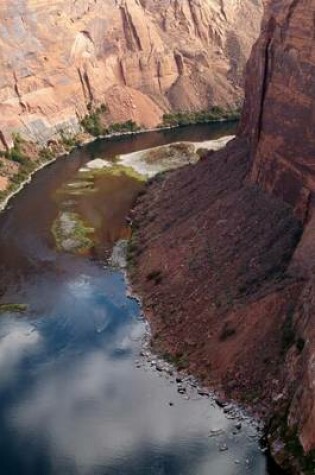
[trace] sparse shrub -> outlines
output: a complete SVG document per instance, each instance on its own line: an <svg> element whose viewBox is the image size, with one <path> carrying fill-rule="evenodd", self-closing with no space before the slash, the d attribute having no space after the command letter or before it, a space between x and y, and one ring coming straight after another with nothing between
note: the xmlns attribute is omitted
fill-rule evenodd
<svg viewBox="0 0 315 475"><path fill-rule="evenodd" d="M165 171L161 171L163 172L158 172L155 176L150 179L149 178L148 185L150 185L154 183L160 183L164 181L167 175L167 172Z"/></svg>
<svg viewBox="0 0 315 475"><path fill-rule="evenodd" d="M70 149L78 145L78 141L76 136L61 130L60 133L61 140L62 144L65 148Z"/></svg>
<svg viewBox="0 0 315 475"><path fill-rule="evenodd" d="M219 337L220 341L225 341L230 338L236 334L236 330L235 328L231 326L229 322L226 322L223 327Z"/></svg>
<svg viewBox="0 0 315 475"><path fill-rule="evenodd" d="M152 281L157 285L161 282L163 277L162 276L162 272L159 270L155 270L151 272L146 276L147 281Z"/></svg>
<svg viewBox="0 0 315 475"><path fill-rule="evenodd" d="M85 131L94 136L97 137L104 135L107 135L115 133L134 132L139 131L139 126L135 122L131 120L121 123L114 123L106 127L102 124L102 116L108 112L108 108L106 104L101 104L101 106L93 110L91 104L88 105L89 114L82 119L81 124Z"/></svg>
<svg viewBox="0 0 315 475"><path fill-rule="evenodd" d="M0 304L0 314L7 313L20 313L24 312L28 310L28 305L26 304L19 304L10 303L6 304Z"/></svg>
<svg viewBox="0 0 315 475"><path fill-rule="evenodd" d="M238 120L240 116L240 109L224 109L218 106L214 106L209 110L195 112L183 111L171 113L164 114L163 118L163 122L160 126L183 126L193 124L199 124L222 120Z"/></svg>
<svg viewBox="0 0 315 475"><path fill-rule="evenodd" d="M44 147L40 150L39 155L40 159L44 161L49 161L53 159L54 158L54 154L50 148L48 147Z"/></svg>
<svg viewBox="0 0 315 475"><path fill-rule="evenodd" d="M172 364L178 368L179 370L188 368L187 367L189 362L188 359L187 355L182 351L178 351L174 354L172 354L168 352L164 353L162 356L164 360Z"/></svg>
<svg viewBox="0 0 315 475"><path fill-rule="evenodd" d="M294 305L290 304L288 309L287 311L286 318L282 327L282 334L281 345L283 355L294 343L295 339L295 332L293 326L294 309Z"/></svg>
<svg viewBox="0 0 315 475"><path fill-rule="evenodd" d="M209 155L209 150L205 148L199 148L196 152L200 159L204 159L205 157Z"/></svg>
<svg viewBox="0 0 315 475"><path fill-rule="evenodd" d="M13 134L13 146L10 150L5 153L6 158L20 164L24 164L27 162L27 158L25 154L22 149L23 140L20 135L21 134L15 133L17 134Z"/></svg>
<svg viewBox="0 0 315 475"><path fill-rule="evenodd" d="M18 163L22 164L25 162L25 158L26 158L23 153L19 149L13 148L10 152L9 158L13 161Z"/></svg>
<svg viewBox="0 0 315 475"><path fill-rule="evenodd" d="M302 352L304 348L305 344L305 340L303 338L299 337L296 342L296 346L299 352Z"/></svg>
<svg viewBox="0 0 315 475"><path fill-rule="evenodd" d="M137 234L135 229L133 227L133 231L131 239L128 242L127 251L127 255L126 257L128 265L128 269L131 271L132 268L134 263L135 257L139 251L137 241Z"/></svg>
<svg viewBox="0 0 315 475"><path fill-rule="evenodd" d="M108 134L115 133L134 132L138 131L140 129L138 125L133 121L129 120L123 123L116 123L112 124L108 127L107 132Z"/></svg>
<svg viewBox="0 0 315 475"><path fill-rule="evenodd" d="M104 103L102 103L100 107L100 111L103 113L104 113L108 112L108 108L106 104Z"/></svg>
<svg viewBox="0 0 315 475"><path fill-rule="evenodd" d="M96 111L87 115L82 119L81 124L85 131L96 137L100 136L104 133L104 129L101 123L101 120L100 113Z"/></svg>

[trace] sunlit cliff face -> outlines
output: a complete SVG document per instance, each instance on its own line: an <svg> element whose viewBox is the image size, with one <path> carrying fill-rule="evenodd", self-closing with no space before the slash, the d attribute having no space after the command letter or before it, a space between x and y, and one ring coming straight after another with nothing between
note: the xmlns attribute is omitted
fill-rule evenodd
<svg viewBox="0 0 315 475"><path fill-rule="evenodd" d="M109 120L116 121L134 120L142 125L151 126L159 123L164 112L172 109L187 110L204 109L212 105L233 106L242 99L242 74L244 65L254 41L258 35L262 9L260 3L249 0L235 2L207 0L160 1L146 0L92 0L66 1L4 0L0 7L0 56L1 66L0 89L0 128L3 142L10 141L11 130L18 129L30 138L43 141L52 136L57 128L78 129L78 118L87 113L87 105L106 103L109 109Z"/></svg>

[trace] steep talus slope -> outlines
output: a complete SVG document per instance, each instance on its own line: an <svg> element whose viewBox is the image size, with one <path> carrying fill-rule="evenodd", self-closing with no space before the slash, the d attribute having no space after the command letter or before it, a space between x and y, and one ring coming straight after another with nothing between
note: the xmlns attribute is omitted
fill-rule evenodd
<svg viewBox="0 0 315 475"><path fill-rule="evenodd" d="M192 168L186 168L153 181L144 196L139 199L135 212L135 273L132 273L135 287L144 297L144 304L151 319L154 339L166 353L175 355L179 362L211 383L236 397L245 394L249 401L262 394L261 410L266 411L273 396L279 392L279 366L283 359L281 340L287 312L300 290L299 282L284 273L300 234L300 225L287 206L253 186L244 187L243 182L249 171L249 164L246 140L232 142L226 149L211 156ZM263 317L266 310L278 316L276 321ZM265 373L268 366L264 361L273 363L270 373Z"/></svg>
<svg viewBox="0 0 315 475"><path fill-rule="evenodd" d="M57 128L78 129L78 118L86 114L88 104L108 104L111 121L134 120L142 125L153 126L159 123L164 112L174 109L187 110L201 110L213 105L236 106L242 97L242 70L252 45L258 34L261 16L261 0L228 1L224 0L93 0L3 0L0 6L0 40L1 62L0 93L0 139L9 143L12 130L20 130L29 138L43 141L51 137Z"/></svg>
<svg viewBox="0 0 315 475"><path fill-rule="evenodd" d="M186 168L153 181L148 187L147 194L140 198L135 209L135 234L131 250L132 266L131 273L136 291L142 296L152 327L154 344L181 366L189 369L229 397L247 403L265 417L268 424L268 439L273 454L279 463L294 473L313 474L315 469L315 245L314 185L313 174L315 153L314 134L315 118L314 109L315 45L315 0L270 0L266 9L261 35L255 46L247 68L245 105L238 137L224 150L210 155L192 168Z"/></svg>

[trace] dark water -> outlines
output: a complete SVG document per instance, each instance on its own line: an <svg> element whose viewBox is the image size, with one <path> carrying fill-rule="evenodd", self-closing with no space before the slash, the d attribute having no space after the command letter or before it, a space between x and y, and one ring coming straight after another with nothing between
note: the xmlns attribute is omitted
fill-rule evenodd
<svg viewBox="0 0 315 475"><path fill-rule="evenodd" d="M11 201L10 208L0 215L0 282L1 302L27 303L30 309L23 315L1 315L0 328L0 475L69 475L73 474L94 475L239 475L245 474L264 475L272 473L254 435L256 430L244 421L242 431L233 436L234 421L229 419L206 398L185 399L176 392L176 384L144 363L140 369L134 365L140 350L145 328L137 303L126 298L126 285L122 273L104 264L102 252L110 248L126 229L124 216L137 191L137 186L130 180L110 182L110 189L100 190L97 201L87 195L79 205L107 224L100 226L99 243L90 255L82 256L57 251L51 231L52 224L58 214L60 204L55 192L71 181L83 164L96 157L108 157L179 140L205 140L231 133L231 128L226 125L187 128L95 143L75 152L69 157L58 161L37 174L30 185ZM212 429L224 430L220 437L207 437ZM219 443L227 443L229 451L219 451Z"/></svg>

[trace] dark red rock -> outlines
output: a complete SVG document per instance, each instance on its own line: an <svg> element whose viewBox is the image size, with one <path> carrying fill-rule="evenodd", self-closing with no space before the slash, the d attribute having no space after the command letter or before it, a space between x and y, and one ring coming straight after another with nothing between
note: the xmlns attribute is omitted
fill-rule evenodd
<svg viewBox="0 0 315 475"><path fill-rule="evenodd" d="M311 196L315 191L315 51L314 28L315 0L271 0L266 10L261 34L247 67L246 84L246 97L240 132L250 139L253 164L250 176L252 182L257 183L264 189L281 197L295 208L296 214L302 220L306 220Z"/></svg>

